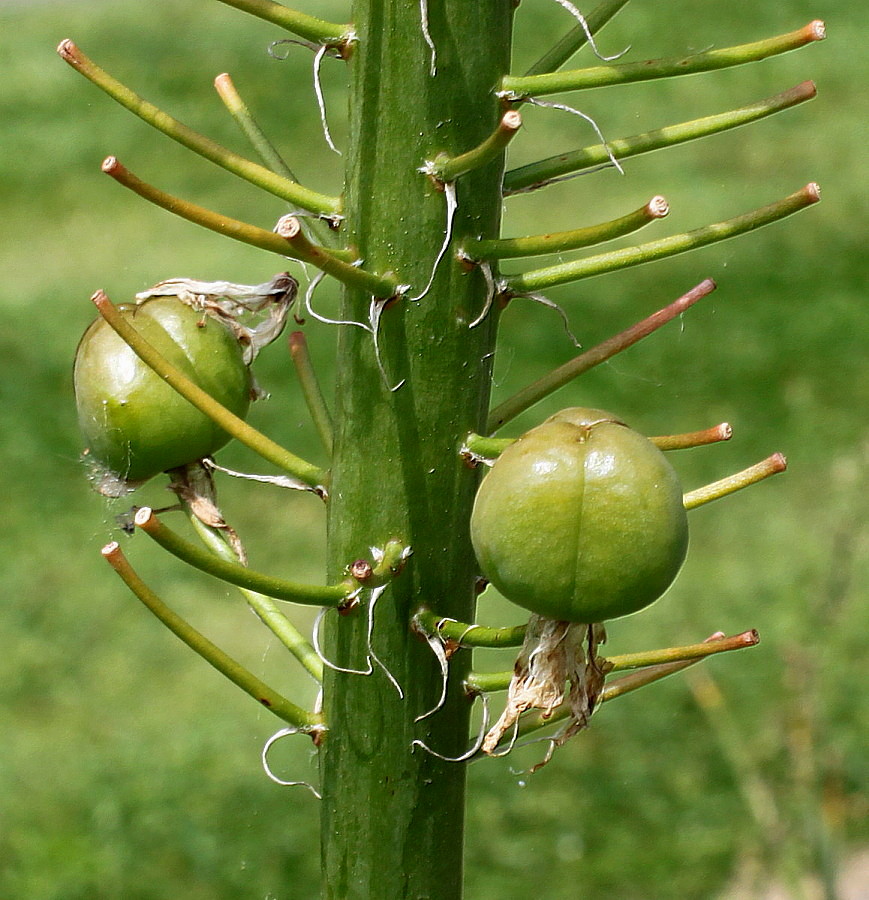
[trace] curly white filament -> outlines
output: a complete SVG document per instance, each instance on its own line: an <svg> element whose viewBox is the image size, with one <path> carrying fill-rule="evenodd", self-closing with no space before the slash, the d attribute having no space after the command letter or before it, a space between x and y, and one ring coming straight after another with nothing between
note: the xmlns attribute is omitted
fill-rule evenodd
<svg viewBox="0 0 869 900"><path fill-rule="evenodd" d="M291 781L282 779L273 773L268 760L268 753L273 744L284 737L299 733L298 729L294 727L284 727L274 734L265 743L261 755L261 760L263 768L268 778L275 783L282 786L299 786L307 788L318 800L322 798L320 793L308 782L295 780Z"/></svg>
<svg viewBox="0 0 869 900"><path fill-rule="evenodd" d="M323 617L331 607L323 607L319 612L315 620L312 632L312 644L317 655L325 666L335 671L350 674L369 676L373 673L373 666L370 657L366 657L367 669L363 670L342 667L335 664L326 658L321 649L320 644L320 629Z"/></svg>
<svg viewBox="0 0 869 900"><path fill-rule="evenodd" d="M436 55L436 48L430 33L428 15L428 4L427 0L419 0L420 9L421 27L424 40L431 52L430 71L431 76L433 77L437 74Z"/></svg>
<svg viewBox="0 0 869 900"><path fill-rule="evenodd" d="M474 321L471 322L468 327L472 329L476 327L484 321L491 309L496 293L496 286L490 263L486 261L480 263L480 269L486 282L487 290L486 298L483 309Z"/></svg>
<svg viewBox="0 0 869 900"><path fill-rule="evenodd" d="M525 101L537 106L555 109L577 115L591 125L608 155L612 166L614 166L620 174L624 174L624 170L616 157L610 148L602 132L594 119L590 116L574 108L567 105L554 102L545 101L531 97Z"/></svg>
<svg viewBox="0 0 869 900"><path fill-rule="evenodd" d="M341 152L334 144L329 128L326 115L325 103L320 78L320 69L322 60L328 49L327 45L321 45L315 54L313 66L314 88L320 113L321 122L325 139L331 150L340 156Z"/></svg>
<svg viewBox="0 0 869 900"><path fill-rule="evenodd" d="M574 4L566 0L554 0L573 16L579 23L594 54L600 59L607 62L615 60L624 55L631 48L628 47L616 54L609 56L602 55L599 51L592 33L586 19Z"/></svg>
<svg viewBox="0 0 869 900"><path fill-rule="evenodd" d="M472 747L463 754L457 757L449 757L439 753L426 745L423 741L416 739L411 743L411 750L415 749L417 746L424 750L431 755L446 762L463 762L468 760L477 754L482 746L488 725L489 721L489 708L488 697L484 692L478 695L481 700L483 708L483 712L480 731L476 740Z"/></svg>
<svg viewBox="0 0 869 900"><path fill-rule="evenodd" d="M374 627L374 612L377 601L389 585L384 585L372 590L369 602L368 615L367 638L367 647L369 659L379 666L383 671L396 690L401 700L404 700L404 692L400 684L388 668L376 654L372 645L372 639Z"/></svg>
<svg viewBox="0 0 869 900"><path fill-rule="evenodd" d="M441 709L446 701L448 684L449 666L447 656L445 650L443 641L438 634L426 634L425 638L437 659L439 663L441 671L442 684L440 698L433 708L415 718L414 722L419 722L429 717Z"/></svg>
<svg viewBox="0 0 869 900"><path fill-rule="evenodd" d="M428 293L432 286L440 263L447 250L452 238L453 223L457 205L456 188L454 182L445 182L443 186L446 199L446 224L444 241L435 260L429 280L422 292L416 296L408 299L415 302L420 300Z"/></svg>

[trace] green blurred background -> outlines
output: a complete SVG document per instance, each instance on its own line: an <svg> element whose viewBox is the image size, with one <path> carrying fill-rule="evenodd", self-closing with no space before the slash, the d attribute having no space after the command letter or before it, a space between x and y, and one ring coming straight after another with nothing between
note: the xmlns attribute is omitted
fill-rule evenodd
<svg viewBox="0 0 869 900"><path fill-rule="evenodd" d="M714 631L761 630L760 647L706 664L710 682L679 676L603 709L592 726L533 778L515 773L538 760L542 746L471 767L467 883L470 900L536 895L545 899L760 897L767 879L789 886L787 896L813 898L843 874L856 884L859 855L867 844L866 758L869 550L866 211L866 4L828 0L771 0L753 5L636 1L600 37L604 53L632 44L629 60L749 41L825 18L828 42L754 66L676 81L588 92L570 98L612 138L738 106L814 77L818 100L747 129L627 162L625 178L609 171L508 201L505 234L529 233L606 220L663 193L673 210L645 239L724 219L817 180L825 191L822 205L757 234L666 262L552 291L587 348L712 276L719 290L665 330L559 392L510 427L514 434L564 405L611 408L639 429L655 435L732 422L732 442L674 458L687 487L695 487L782 449L791 461L788 474L692 514L692 551L677 585L659 605L610 627L612 653L697 640ZM0 898L305 898L317 896L317 809L308 792L271 784L260 769L260 747L279 725L161 629L115 579L98 554L124 507L90 493L81 470L69 371L78 337L93 315L87 297L100 286L119 302L167 276L259 283L281 269L282 262L151 209L98 172L101 158L113 153L146 181L268 228L284 206L155 134L72 72L53 53L60 38L71 37L100 64L184 121L249 154L210 84L226 70L303 181L321 190L338 191L340 166L320 133L307 49L285 44L286 62L269 58L266 47L283 33L213 1L0 3L0 245L2 482L3 604L0 621ZM235 597L136 539L123 539L143 576L184 614L275 685L311 703L315 691ZM221 484L223 503L260 569L320 579L323 515L314 499ZM500 400L575 352L552 312L517 301L505 315L495 398ZM272 397L253 413L253 422L296 451L322 461L282 344L264 353L257 375ZM580 118L532 108L513 152L516 164L596 141ZM516 71L522 70L572 23L555 3L525 0L518 12ZM271 761L286 778L317 778L308 742L278 744ZM322 77L338 145L345 134L342 66L326 61ZM328 383L333 330L308 326L312 352ZM481 620L507 623L518 619L503 603L483 598ZM228 447L220 462L256 471L247 451ZM341 5L309 0L302 8L340 21ZM155 482L134 500L161 506L169 495ZM323 310L335 309L335 294L317 294ZM509 658L481 660L481 665L506 669Z"/></svg>

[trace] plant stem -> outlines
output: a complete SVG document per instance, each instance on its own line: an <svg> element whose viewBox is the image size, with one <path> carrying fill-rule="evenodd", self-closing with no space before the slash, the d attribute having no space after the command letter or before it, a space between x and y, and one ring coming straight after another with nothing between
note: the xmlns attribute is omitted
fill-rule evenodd
<svg viewBox="0 0 869 900"><path fill-rule="evenodd" d="M227 109L250 142L265 165L274 172L291 181L296 182L296 177L259 125L254 116L239 94L229 73L222 73L216 77L214 83L216 91ZM336 234L323 219L308 220L304 224L321 242L332 247L336 241Z"/></svg>
<svg viewBox="0 0 869 900"><path fill-rule="evenodd" d="M621 217L601 224L565 231L518 238L504 238L484 241L479 240L465 247L461 254L474 261L523 257L561 252L599 244L637 231L651 222L664 217L669 213L669 207L664 197L656 196L642 207Z"/></svg>
<svg viewBox="0 0 869 900"><path fill-rule="evenodd" d="M411 748L415 738L449 756L465 752L471 703L460 687L467 661L455 659L445 705L418 724L414 719L433 707L441 693L441 670L427 644L411 631L412 616L421 607L437 608L443 616L473 622L477 572L467 528L479 474L466 466L456 451L464 434L484 428L497 310L474 329L468 327L485 303L488 289L481 271L466 272L451 253L443 253L447 215L447 197L420 169L440 151L453 158L490 137L504 113L491 89L507 71L513 0L448 0L427 3L427 28L421 27L420 4L406 0L356 0L352 17L359 40L349 61L351 114L345 204L347 240L371 269L394 273L416 293L431 283L418 302L398 302L382 309L377 345L362 328L339 328L334 442L328 524L331 578L339 576L343 564L395 535L414 548L405 572L379 600L372 628L375 651L403 688L403 701L382 672L366 677L327 670L324 681L324 712L331 728L321 747L323 896L332 900L457 900L461 896L465 768ZM498 235L503 159L497 158L457 180L452 240L455 247L472 235ZM352 668L369 653L366 616L328 616L324 621L324 652L339 665ZM347 289L340 319L366 322L371 304L370 294ZM431 75L432 53L425 36L436 46L436 76Z"/></svg>
<svg viewBox="0 0 869 900"><path fill-rule="evenodd" d="M136 354L168 384L182 396L226 431L263 458L289 473L316 492L323 493L327 473L290 452L255 429L218 402L174 366L148 342L111 302L102 291L97 291L91 299L101 315L115 332L127 343Z"/></svg>
<svg viewBox="0 0 869 900"><path fill-rule="evenodd" d="M436 157L429 168L429 173L441 183L449 183L461 176L501 158L522 124L520 114L514 110L508 110L502 117L495 131L479 145L471 150L454 157L444 155Z"/></svg>
<svg viewBox="0 0 869 900"><path fill-rule="evenodd" d="M67 62L116 101L146 122L187 148L258 187L303 209L328 217L340 213L340 200L310 190L234 153L216 142L196 132L136 94L95 64L70 40L64 40L58 47L58 53Z"/></svg>
<svg viewBox="0 0 869 900"><path fill-rule="evenodd" d="M580 24L577 24L552 48L543 56L527 71L526 75L530 76L554 71L558 69L572 56L588 42L587 34ZM586 25L593 36L616 14L627 4L628 0L603 0L586 18Z"/></svg>
<svg viewBox="0 0 869 900"><path fill-rule="evenodd" d="M423 634L436 635L467 647L493 648L521 646L527 629L525 625L501 627L487 627L476 624L471 624L443 618L433 611L422 609L414 615L414 624Z"/></svg>
<svg viewBox="0 0 869 900"><path fill-rule="evenodd" d="M809 80L784 92L741 108L665 127L629 137L612 140L554 156L507 172L504 179L504 194L516 193L541 187L563 176L577 174L602 166L609 166L613 157L620 160L698 139L748 124L812 99L817 95L815 85Z"/></svg>
<svg viewBox="0 0 869 900"><path fill-rule="evenodd" d="M306 337L302 331L295 331L290 334L288 341L291 356L308 409L321 441L328 454L332 454L334 427L331 414L328 408L309 354Z"/></svg>
<svg viewBox="0 0 869 900"><path fill-rule="evenodd" d="M291 9L272 0L218 0L225 4L279 26L290 32L315 43L330 46L341 46L348 40L348 36L352 31L352 26L331 23Z"/></svg>
<svg viewBox="0 0 869 900"><path fill-rule="evenodd" d="M667 451L683 449L689 449L718 442L731 440L732 434L732 427L727 423L723 423L708 429L694 432L672 435L649 437L650 441L663 451Z"/></svg>
<svg viewBox="0 0 869 900"><path fill-rule="evenodd" d="M288 700L268 686L174 612L146 585L132 568L116 542L111 542L102 549L103 556L141 602L171 631L223 675L284 721L306 733L322 732L323 724L321 716L310 713Z"/></svg>
<svg viewBox="0 0 869 900"><path fill-rule="evenodd" d="M688 55L687 57L650 60L626 64L602 66L522 77L508 76L503 79L500 90L512 101L577 90L706 72L753 62L800 48L809 43L825 39L824 23L816 20L798 30L755 42Z"/></svg>
<svg viewBox="0 0 869 900"><path fill-rule="evenodd" d="M493 409L489 416L486 431L490 434L541 400L583 373L607 360L636 343L679 315L699 300L711 293L716 287L714 281L707 279L672 303L622 332L581 354L539 379Z"/></svg>
<svg viewBox="0 0 869 900"><path fill-rule="evenodd" d="M358 586L348 579L338 584L324 586L308 585L288 581L254 571L245 566L217 556L186 540L160 521L149 507L142 507L135 514L134 523L168 552L197 569L229 583L264 594L272 598L305 605L328 606L340 606L348 601Z"/></svg>
<svg viewBox="0 0 869 900"><path fill-rule="evenodd" d="M239 591L245 598L251 609L317 682L322 682L323 672L323 663L310 643L278 608L272 598L240 586ZM187 506L188 518L197 534L213 554L228 562L237 562L238 558L223 536L214 529L204 524Z"/></svg>
<svg viewBox="0 0 869 900"><path fill-rule="evenodd" d="M756 645L759 641L759 634L754 630L730 637L723 637L695 644L614 656L600 659L600 665L607 673L638 668L658 667L662 665L690 661L698 661L710 655ZM507 690L513 676L513 670L489 673L470 672L465 682L467 690L473 693L486 692L495 692Z"/></svg>
<svg viewBox="0 0 869 900"><path fill-rule="evenodd" d="M725 221L704 226L695 230L644 244L540 269L505 278L504 285L507 292L517 294L534 292L602 274L656 261L726 240L744 234L793 214L819 201L821 192L816 184L811 184L779 201Z"/></svg>
<svg viewBox="0 0 869 900"><path fill-rule="evenodd" d="M650 666L632 674L621 677L606 685L599 698L599 703L604 703L618 698L697 664L706 657L698 657L686 660ZM546 717L540 714L527 717L521 724L518 731L519 736L524 736L549 727L567 718L571 714L568 706L562 706ZM729 649L737 650L756 645L757 641L752 642L739 643ZM719 633L706 640L710 643L725 639L723 634Z"/></svg>
<svg viewBox="0 0 869 900"><path fill-rule="evenodd" d="M689 510L721 498L786 470L787 464L785 457L780 453L775 453L766 459L742 471L705 486L686 493L683 499L684 507Z"/></svg>
<svg viewBox="0 0 869 900"><path fill-rule="evenodd" d="M102 171L143 198L180 217L221 234L280 255L311 263L341 281L363 287L378 296L390 296L397 286L394 280L376 275L346 261L347 252L328 250L306 241L290 242L286 237L222 215L171 195L141 180L112 156L102 162ZM288 217L298 224L299 219Z"/></svg>

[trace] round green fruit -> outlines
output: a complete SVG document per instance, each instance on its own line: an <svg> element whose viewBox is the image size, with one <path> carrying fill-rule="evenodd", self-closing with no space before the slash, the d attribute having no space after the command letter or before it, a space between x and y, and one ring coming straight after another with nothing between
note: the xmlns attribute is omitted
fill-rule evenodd
<svg viewBox="0 0 869 900"><path fill-rule="evenodd" d="M678 478L662 453L649 441L609 413L596 409L570 408L556 414L506 448L480 485L471 518L471 538L483 574L507 599L539 615L563 621L597 623L626 615L650 605L668 589L683 563L688 543L687 519Z"/></svg>
<svg viewBox="0 0 869 900"><path fill-rule="evenodd" d="M118 494L166 470L201 460L226 444L230 436L158 377L101 318L86 330L77 349L74 370L74 385L80 426L88 447L88 455L100 472L97 487L105 493ZM135 305L117 307L142 336L176 367L236 415L245 417L251 401L253 382L239 342L227 326L209 314L198 311L174 297L159 297Z"/></svg>

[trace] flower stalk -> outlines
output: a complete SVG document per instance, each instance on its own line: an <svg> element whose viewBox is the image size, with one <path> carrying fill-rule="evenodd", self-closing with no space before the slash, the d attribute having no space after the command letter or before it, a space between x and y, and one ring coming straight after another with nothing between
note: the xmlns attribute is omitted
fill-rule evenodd
<svg viewBox="0 0 869 900"><path fill-rule="evenodd" d="M555 253L583 248L601 243L636 232L652 222L668 215L670 207L664 197L656 196L640 208L616 219L600 224L564 231L525 237L479 240L465 247L459 254L463 257L474 261L517 258Z"/></svg>
<svg viewBox="0 0 869 900"><path fill-rule="evenodd" d="M61 58L119 103L147 123L187 148L254 185L301 208L325 217L337 215L340 211L339 199L314 192L234 153L211 139L200 134L142 98L91 61L71 40L65 39L57 48Z"/></svg>
<svg viewBox="0 0 869 900"><path fill-rule="evenodd" d="M599 66L574 70L527 76L506 76L501 83L501 93L512 101L578 90L695 74L742 65L792 51L813 42L823 40L826 35L823 21L814 20L801 29L750 43L692 54L686 57L651 60L618 65Z"/></svg>
<svg viewBox="0 0 869 900"><path fill-rule="evenodd" d="M509 195L539 188L566 176L577 175L604 166L611 166L613 158L620 160L681 144L750 124L814 98L817 92L813 82L806 81L784 92L748 105L721 113L676 124L624 138L615 139L564 153L508 171L504 179L504 193Z"/></svg>
<svg viewBox="0 0 869 900"><path fill-rule="evenodd" d="M186 540L163 523L150 507L142 507L134 515L134 524L146 533L157 543L174 556L192 566L219 579L272 598L300 604L337 607L347 603L358 586L351 578L334 585L320 586L295 583L254 571L243 565L215 555Z"/></svg>
<svg viewBox="0 0 869 900"><path fill-rule="evenodd" d="M710 484L686 493L682 499L686 509L691 510L705 504L724 497L757 483L767 478L785 471L787 467L786 458L780 453L775 453L764 460L746 469Z"/></svg>
<svg viewBox="0 0 869 900"><path fill-rule="evenodd" d="M111 542L101 549L103 556L139 600L171 631L224 676L288 724L307 734L319 734L324 728L322 717L308 712L281 695L258 678L207 638L166 605L164 601L144 583L129 563L117 542Z"/></svg>
<svg viewBox="0 0 869 900"><path fill-rule="evenodd" d="M651 334L659 328L680 315L698 301L707 296L717 287L712 279L706 279L672 303L609 339L575 357L512 396L492 410L487 420L487 434L492 434L520 414L585 372L611 358Z"/></svg>
<svg viewBox="0 0 869 900"><path fill-rule="evenodd" d="M810 183L800 190L777 202L722 222L712 224L687 232L637 246L621 249L504 278L504 290L509 293L520 294L543 290L563 284L667 258L745 234L789 216L819 201L821 192L816 184Z"/></svg>

